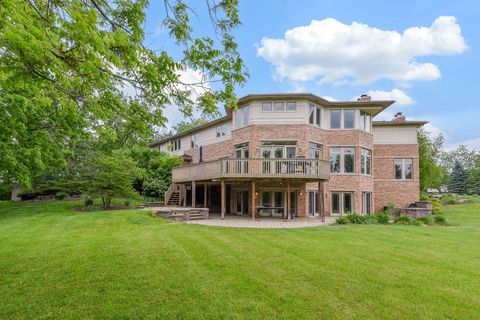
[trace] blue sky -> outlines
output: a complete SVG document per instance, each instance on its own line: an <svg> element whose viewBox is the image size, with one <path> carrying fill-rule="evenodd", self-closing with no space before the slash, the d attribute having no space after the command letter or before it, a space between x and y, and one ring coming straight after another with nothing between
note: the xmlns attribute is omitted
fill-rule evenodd
<svg viewBox="0 0 480 320"><path fill-rule="evenodd" d="M478 125L480 85L480 40L478 36L480 11L480 0L404 0L400 1L284 0L268 1L240 0L239 8L242 25L235 33L241 55L250 73L250 77L245 86L237 89L238 97L251 93L284 92L311 92L315 94L340 100L351 100L363 93L369 93L375 98L392 98L398 101L379 119L389 119L395 111L401 111L410 119L430 120L428 129L435 133L441 132L446 136L448 148L462 143L480 151L480 130ZM145 29L147 33L146 44L158 48L164 48L174 53L179 51L168 43L168 36L161 27L164 12L162 1L151 1ZM198 15L192 22L196 35L212 33L211 25L202 2L198 9ZM171 109L169 113L172 124L182 118Z"/></svg>

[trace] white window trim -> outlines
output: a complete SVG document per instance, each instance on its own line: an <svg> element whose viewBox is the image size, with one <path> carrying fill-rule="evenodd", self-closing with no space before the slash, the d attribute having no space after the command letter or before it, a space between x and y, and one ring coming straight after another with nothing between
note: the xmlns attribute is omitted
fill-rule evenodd
<svg viewBox="0 0 480 320"><path fill-rule="evenodd" d="M413 181L414 179L414 165L413 158L395 158L394 161L393 169L394 179L398 181ZM410 160L411 162L412 167L411 174L411 178L407 178L405 177L406 173L406 160ZM396 178L396 161L399 160L401 161L401 177L400 179Z"/></svg>
<svg viewBox="0 0 480 320"><path fill-rule="evenodd" d="M296 101L262 101L260 107L260 111L263 113L293 113L297 112L298 108L298 102ZM277 103L283 103L284 106L283 110L279 111L276 111L275 108L275 104ZM289 103L295 103L295 110L287 110L287 103L291 102ZM272 107L272 109L270 110L263 110L263 104L266 103L270 103Z"/></svg>
<svg viewBox="0 0 480 320"><path fill-rule="evenodd" d="M323 109L321 106L316 105L312 103L310 103L309 102L308 107L307 123L310 125L318 128L322 128L322 120L324 116ZM313 108L313 123L310 123L310 108ZM317 116L318 112L320 115L320 123L317 123Z"/></svg>
<svg viewBox="0 0 480 320"><path fill-rule="evenodd" d="M329 146L329 159L331 158L331 154L332 154L331 150L332 148L336 148L340 149L340 172L331 172L331 174L340 175L355 175L356 173L356 147L354 146ZM345 172L345 154L344 149L346 148L353 148L354 150L353 156L354 156L353 162L354 166L353 168L353 172Z"/></svg>
<svg viewBox="0 0 480 320"><path fill-rule="evenodd" d="M348 194L347 193L351 194L351 206L352 210L348 213L350 214L355 212L355 200L354 202L355 193L352 191L331 191L330 195L331 199L331 206L330 204L331 215L336 216L341 216L345 215L344 208L344 194ZM336 193L340 195L339 203L340 207L339 208L339 212L335 213L333 211L333 194L335 194Z"/></svg>
<svg viewBox="0 0 480 320"><path fill-rule="evenodd" d="M362 214L367 215L372 214L373 212L373 192L369 191L362 191ZM367 213L365 209L366 209L366 194L370 194L370 208L369 208L370 213Z"/></svg>
<svg viewBox="0 0 480 320"><path fill-rule="evenodd" d="M372 176L373 162L373 152L372 150L368 148L360 147L360 174L366 176ZM369 154L370 160L370 174L367 173L367 162L366 160L368 156L369 155L365 154L365 168L362 164L362 160L364 156L364 155L363 150L370 151L370 156ZM362 170L365 169L365 173L362 173Z"/></svg>
<svg viewBox="0 0 480 320"><path fill-rule="evenodd" d="M356 130L357 118L356 120L357 116L356 109L354 108L333 108L329 110L329 121L330 119L329 125L329 129L332 130ZM345 118L344 114L345 110L352 110L354 114L353 123L353 127L351 128L345 128ZM340 110L340 128L332 128L332 119L331 115L333 110Z"/></svg>

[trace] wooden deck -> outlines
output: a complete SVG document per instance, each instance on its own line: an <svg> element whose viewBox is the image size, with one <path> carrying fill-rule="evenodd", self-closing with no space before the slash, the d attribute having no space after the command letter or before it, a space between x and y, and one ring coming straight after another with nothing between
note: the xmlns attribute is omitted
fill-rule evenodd
<svg viewBox="0 0 480 320"><path fill-rule="evenodd" d="M179 183L193 181L220 180L247 180L261 178L284 179L298 179L315 181L324 180L328 180L330 173L330 162L325 160L313 159L287 159L241 158L233 159L222 159L183 166L173 169L172 174L172 183Z"/></svg>

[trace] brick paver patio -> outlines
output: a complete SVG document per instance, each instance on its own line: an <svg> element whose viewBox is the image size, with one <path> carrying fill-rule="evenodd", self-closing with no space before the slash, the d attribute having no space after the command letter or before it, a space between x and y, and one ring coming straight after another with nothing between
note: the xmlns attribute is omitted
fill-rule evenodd
<svg viewBox="0 0 480 320"><path fill-rule="evenodd" d="M292 220L285 220L277 218L262 218L254 220L248 217L234 216L226 216L224 220L220 219L220 215L211 214L209 219L205 220L200 220L188 221L185 223L194 224L222 227L247 228L296 228L315 227L329 225L335 223L335 218L327 217L325 222L322 222L321 219L315 218L296 218Z"/></svg>

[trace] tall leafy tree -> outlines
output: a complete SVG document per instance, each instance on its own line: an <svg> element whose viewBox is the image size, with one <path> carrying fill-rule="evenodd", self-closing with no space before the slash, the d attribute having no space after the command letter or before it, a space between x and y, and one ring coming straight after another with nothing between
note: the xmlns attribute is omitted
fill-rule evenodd
<svg viewBox="0 0 480 320"><path fill-rule="evenodd" d="M468 176L467 193L480 195L480 157L478 157L475 163L475 167L470 170L468 174Z"/></svg>
<svg viewBox="0 0 480 320"><path fill-rule="evenodd" d="M41 0L0 0L0 181L9 182L18 181L28 186L36 173L47 172L53 168L66 168L65 157L75 145L89 135L101 140L103 147L113 149L149 139L157 127L165 125L164 106L175 105L188 115L197 107L204 113L214 113L219 103L235 106L234 88L244 82L247 75L231 31L240 24L236 0L206 0L215 36L196 38L192 35L191 16L197 13L182 0L164 0L166 17L164 25L183 54L176 59L164 50L154 50L145 46L143 28L148 0L65 0L61 1ZM188 69L199 71L204 75L198 83L183 83L179 73Z"/></svg>
<svg viewBox="0 0 480 320"><path fill-rule="evenodd" d="M448 183L449 192L454 193L461 194L465 194L467 188L468 180L468 172L460 161L455 161L452 171L450 174L449 185Z"/></svg>
<svg viewBox="0 0 480 320"><path fill-rule="evenodd" d="M429 188L437 188L448 181L445 169L439 164L440 160L440 156L442 151L444 139L443 135L439 135L435 137L431 137L430 133L425 131L424 129L419 129L417 134L419 146L420 183L420 186L422 190Z"/></svg>

